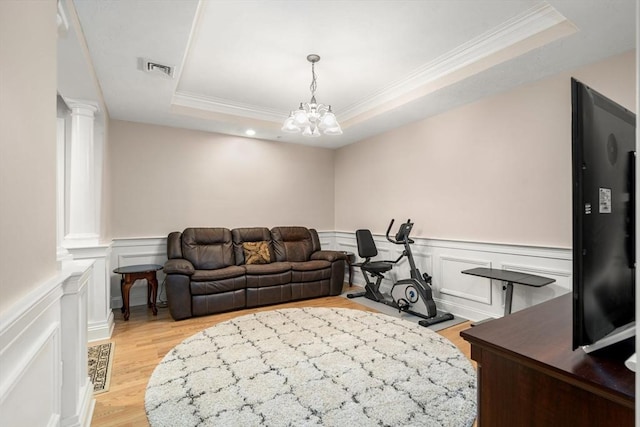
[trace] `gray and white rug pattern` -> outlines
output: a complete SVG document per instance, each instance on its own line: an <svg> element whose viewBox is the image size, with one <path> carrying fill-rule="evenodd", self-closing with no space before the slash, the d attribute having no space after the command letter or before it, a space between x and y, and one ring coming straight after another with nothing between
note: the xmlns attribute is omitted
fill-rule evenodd
<svg viewBox="0 0 640 427"><path fill-rule="evenodd" d="M435 332L406 321L381 314L348 309L322 308L304 308L267 311L239 317L209 328L187 339L170 351L155 369L147 385L145 405L151 427L174 426L471 426L476 416L476 378L474 369L468 359L449 341Z"/></svg>

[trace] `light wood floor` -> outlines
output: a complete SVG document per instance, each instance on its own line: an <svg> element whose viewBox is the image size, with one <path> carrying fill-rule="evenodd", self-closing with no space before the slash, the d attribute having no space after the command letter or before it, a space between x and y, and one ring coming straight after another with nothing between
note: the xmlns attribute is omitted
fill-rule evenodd
<svg viewBox="0 0 640 427"><path fill-rule="evenodd" d="M144 405L144 397L147 383L154 369L167 352L186 338L208 327L235 317L260 311L298 307L339 307L375 311L352 300L341 297L327 297L297 302L189 319L177 322L172 320L166 308L160 308L156 318L146 307L132 307L129 321L125 323L119 310L114 311L116 321L111 341L115 342L115 353L109 391L95 396L96 402L91 425L96 427L109 426L148 426ZM460 337L459 333L470 326L469 321L438 332L455 344L470 359L470 345Z"/></svg>

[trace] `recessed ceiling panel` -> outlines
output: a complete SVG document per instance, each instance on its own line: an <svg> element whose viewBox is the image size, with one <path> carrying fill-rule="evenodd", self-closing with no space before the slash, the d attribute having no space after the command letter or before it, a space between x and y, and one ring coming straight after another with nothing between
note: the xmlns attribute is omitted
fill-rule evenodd
<svg viewBox="0 0 640 427"><path fill-rule="evenodd" d="M380 90L406 78L426 64L540 3L532 0L481 2L474 1L425 1L268 1L212 1L203 3L177 90L181 93L211 99L212 103L248 105L286 112L310 97L311 66L306 60L307 53L318 53L322 58L316 67L318 78L317 98L321 102L330 102L338 115L348 107L374 95Z"/></svg>

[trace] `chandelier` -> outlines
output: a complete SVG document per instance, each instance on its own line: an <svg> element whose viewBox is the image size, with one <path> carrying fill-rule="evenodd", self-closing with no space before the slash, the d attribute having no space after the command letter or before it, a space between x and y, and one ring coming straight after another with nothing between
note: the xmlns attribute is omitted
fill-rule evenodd
<svg viewBox="0 0 640 427"><path fill-rule="evenodd" d="M312 81L310 86L311 96L310 102L306 103L301 103L298 109L291 112L289 116L285 121L281 130L288 133L297 133L302 131L303 136L318 137L322 134L331 135L338 135L342 134L342 130L332 110L330 105L318 104L315 98L315 92L317 88L317 77L315 71L315 64L320 60L320 56L315 54L309 54L306 59L312 64Z"/></svg>

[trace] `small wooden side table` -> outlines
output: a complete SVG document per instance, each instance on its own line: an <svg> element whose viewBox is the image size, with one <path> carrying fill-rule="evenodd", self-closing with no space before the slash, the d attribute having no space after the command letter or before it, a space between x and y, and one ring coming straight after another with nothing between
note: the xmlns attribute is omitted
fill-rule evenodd
<svg viewBox="0 0 640 427"><path fill-rule="evenodd" d="M116 268L112 272L122 275L121 282L121 291L123 300L123 304L121 311L124 315L124 320L128 321L130 315L129 300L130 290L135 281L145 279L147 282L147 299L148 307L152 308L153 316L157 315L156 299L157 299L158 284L156 272L164 267L160 265L150 264L144 265L134 265Z"/></svg>
<svg viewBox="0 0 640 427"><path fill-rule="evenodd" d="M352 286L353 262L354 263L356 259L354 252L342 251L346 256L346 261L349 271L348 282L349 286Z"/></svg>

